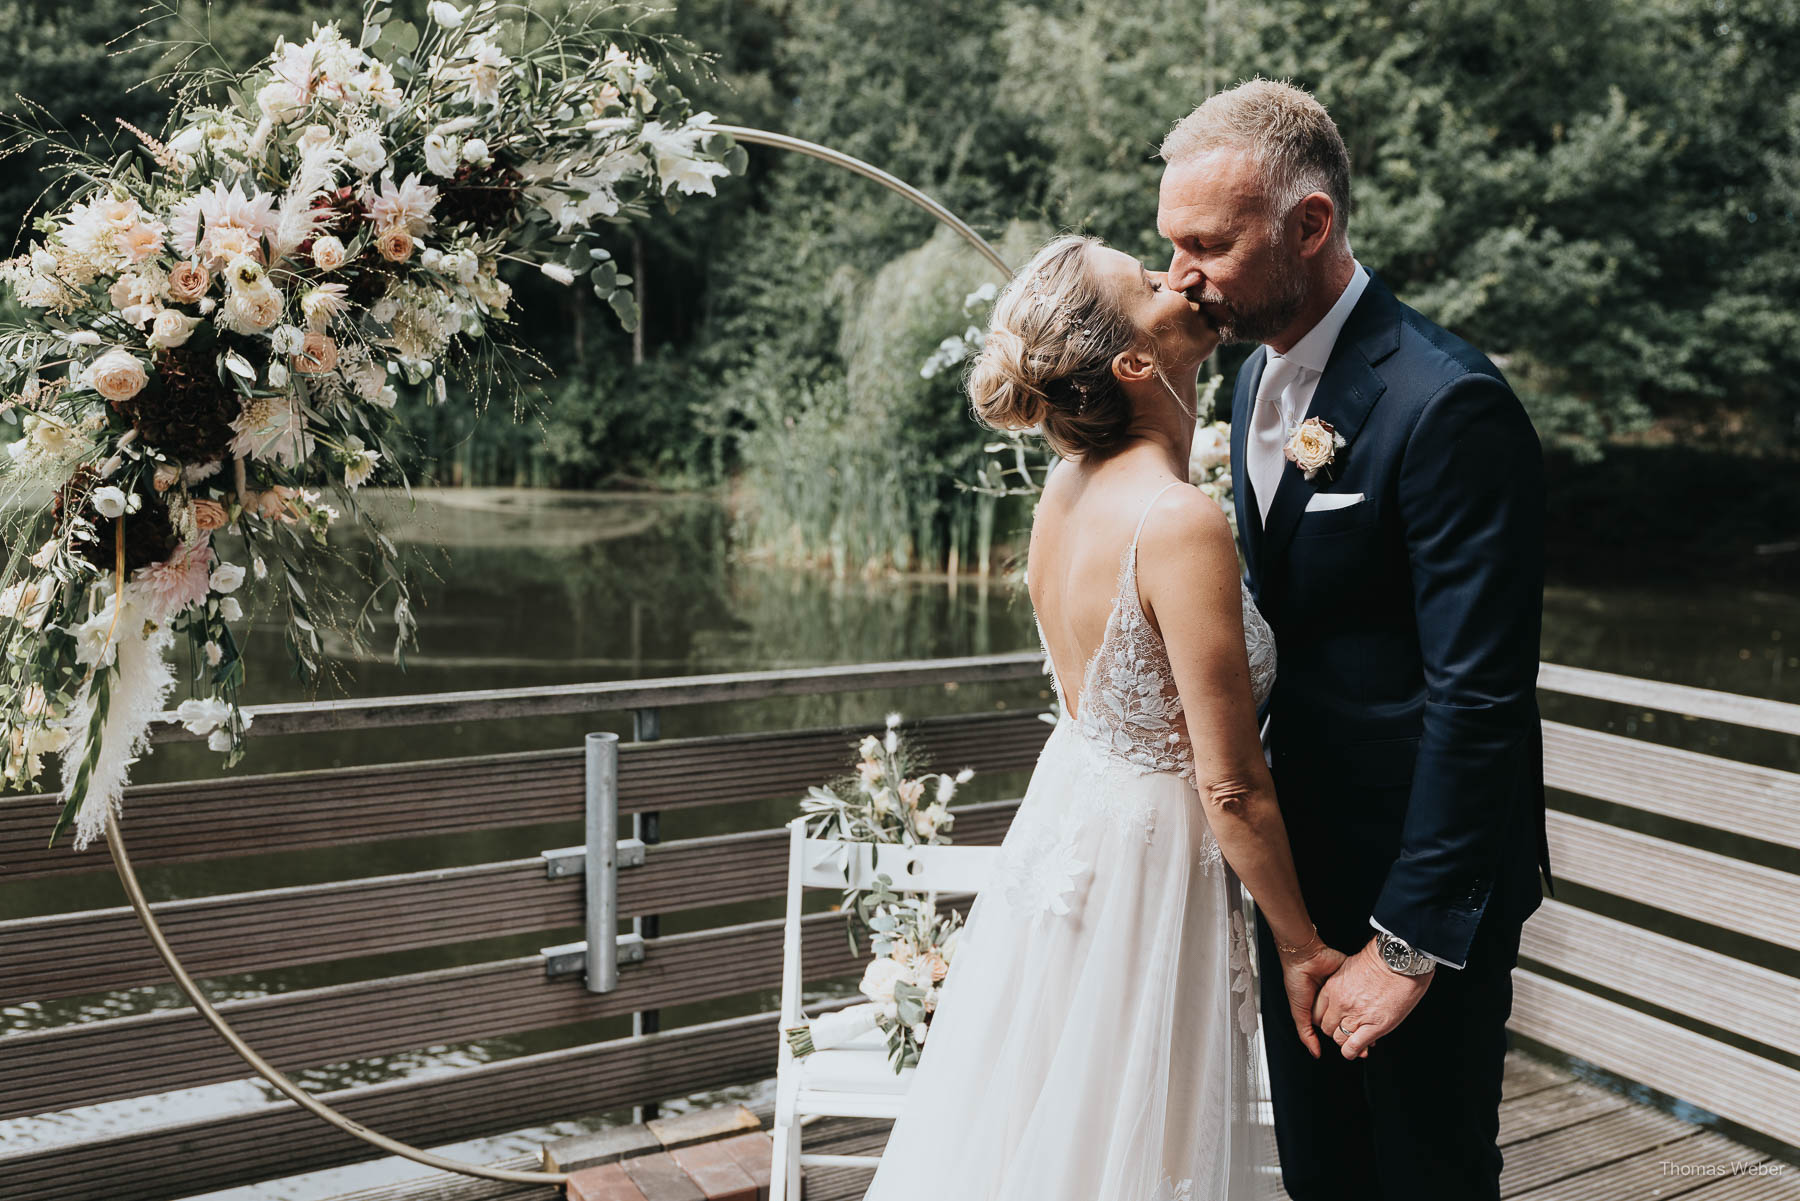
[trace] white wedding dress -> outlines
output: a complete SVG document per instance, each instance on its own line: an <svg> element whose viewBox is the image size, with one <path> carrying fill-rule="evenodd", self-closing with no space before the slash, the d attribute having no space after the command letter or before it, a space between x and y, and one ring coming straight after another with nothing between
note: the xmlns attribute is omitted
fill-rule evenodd
<svg viewBox="0 0 1800 1201"><path fill-rule="evenodd" d="M1045 744L1003 847L999 871L974 901L905 1102L864 1201L1239 1201L1275 1195L1275 1136L1267 1124L1252 920L1246 895L1213 837L1196 790L1191 752L1174 720L1182 712L1164 645L1144 615L1136 583L1136 549L1143 516L1119 567L1118 590L1101 644L1087 666L1074 716L1065 711ZM1241 585L1252 689L1259 706L1274 683L1275 641L1246 587ZM1045 644L1046 666L1060 699L1064 694Z"/></svg>

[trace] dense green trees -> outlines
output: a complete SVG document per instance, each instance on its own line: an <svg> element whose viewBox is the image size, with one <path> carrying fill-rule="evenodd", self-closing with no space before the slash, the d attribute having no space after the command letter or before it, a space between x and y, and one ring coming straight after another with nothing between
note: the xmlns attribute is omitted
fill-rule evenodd
<svg viewBox="0 0 1800 1201"><path fill-rule="evenodd" d="M1352 245L1405 298L1502 361L1549 442L1589 455L1649 424L1734 431L1739 449L1792 453L1800 444L1800 88L1800 4L1790 0L1150 0L681 0L641 24L688 37L716 57L683 86L722 121L779 129L857 154L924 188L995 237L1012 221L1087 229L1154 263L1155 148L1164 130L1210 90L1256 73L1294 79L1318 93L1346 132L1355 168ZM871 184L808 159L753 149L749 173L670 217L607 237L620 263L641 263L645 320L638 344L580 295L541 280L518 280L532 341L559 376L527 400L523 422L419 405L412 412L444 479L585 485L632 477L685 486L736 477L748 484L753 535L809 556L927 566L974 549L969 498L954 483L984 438L968 419L952 374L923 382L906 364L962 325L959 289L981 277L978 260L931 238L931 219ZM65 120L122 115L153 128L162 99L126 88L168 50L147 46L110 58L100 40L131 28L135 2L101 0L76 8L0 0L0 25L12 41L0 95L29 94ZM324 14L355 22L353 5L213 2L209 20L226 56L248 56ZM27 169L0 179L0 220L15 226L34 190ZM191 0L182 7L197 24L209 9Z"/></svg>

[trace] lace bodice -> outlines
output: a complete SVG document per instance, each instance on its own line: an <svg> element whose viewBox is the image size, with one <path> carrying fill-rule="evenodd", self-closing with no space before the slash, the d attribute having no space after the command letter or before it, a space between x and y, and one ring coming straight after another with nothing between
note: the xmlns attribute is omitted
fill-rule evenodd
<svg viewBox="0 0 1800 1201"><path fill-rule="evenodd" d="M1110 758L1149 772L1175 772L1192 781L1194 768L1179 696L1165 645L1143 611L1136 583L1136 549L1149 510L1161 493L1181 481L1172 481L1147 504L1121 561L1116 592L1102 639L1087 664L1073 721L1077 732L1096 745ZM1244 626L1253 697L1259 707L1267 697L1275 679L1276 657L1274 637L1247 587L1240 578ZM1067 703L1039 620L1036 625L1045 656L1045 669L1067 714Z"/></svg>

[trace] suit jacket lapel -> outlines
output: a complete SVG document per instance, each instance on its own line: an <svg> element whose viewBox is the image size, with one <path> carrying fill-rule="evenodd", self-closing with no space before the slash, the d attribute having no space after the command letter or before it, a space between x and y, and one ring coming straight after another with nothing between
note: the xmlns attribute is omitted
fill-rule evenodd
<svg viewBox="0 0 1800 1201"><path fill-rule="evenodd" d="M1374 273L1343 327L1316 388L1306 418L1319 416L1347 441L1337 452L1337 464L1323 469L1309 482L1300 468L1289 460L1284 465L1259 546L1259 559L1269 565L1284 550L1309 499L1355 450L1354 439L1386 385L1373 366L1397 349L1399 338L1399 305L1391 293Z"/></svg>
<svg viewBox="0 0 1800 1201"><path fill-rule="evenodd" d="M1246 460L1247 432L1263 370L1267 360L1266 348L1259 347L1245 363L1239 374L1248 373L1248 388L1236 387L1230 425L1234 507L1239 535L1243 547L1252 593L1260 593L1259 546L1262 531L1258 506L1254 497Z"/></svg>

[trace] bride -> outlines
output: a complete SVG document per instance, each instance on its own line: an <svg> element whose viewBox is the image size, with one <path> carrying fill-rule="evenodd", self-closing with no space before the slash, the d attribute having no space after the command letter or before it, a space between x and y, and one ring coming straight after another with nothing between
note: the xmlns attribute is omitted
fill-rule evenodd
<svg viewBox="0 0 1800 1201"><path fill-rule="evenodd" d="M967 380L976 416L994 428L1039 427L1063 462L1048 476L1032 528L1027 581L1061 711L1003 843L998 873L975 900L905 1103L864 1201L1233 1201L1274 1194L1274 1137L1257 1116L1262 1067L1248 889L1282 946L1279 967L1301 1039L1316 1058L1322 1051L1310 1018L1315 994L1344 958L1319 939L1301 895L1255 720L1276 671L1274 641L1242 580L1225 512L1184 480L1195 423L1197 369L1219 340L1196 306L1131 257L1087 236L1065 235L1042 248L997 299L988 339Z"/></svg>

